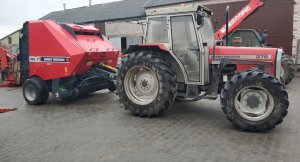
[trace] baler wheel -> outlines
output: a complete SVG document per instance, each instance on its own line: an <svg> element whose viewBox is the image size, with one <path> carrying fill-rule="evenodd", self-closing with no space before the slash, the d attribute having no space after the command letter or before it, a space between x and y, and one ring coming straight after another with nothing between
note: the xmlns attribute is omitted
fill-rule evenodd
<svg viewBox="0 0 300 162"><path fill-rule="evenodd" d="M46 103L49 97L49 93L47 84L41 79L36 77L33 77L33 78L26 80L23 86L23 96L26 101L29 105L41 105Z"/></svg>
<svg viewBox="0 0 300 162"><path fill-rule="evenodd" d="M223 111L227 118L233 125L239 129L244 131L255 132L262 132L273 129L278 124L282 123L283 119L287 114L289 105L288 96L283 84L276 78L269 74L258 71L247 71L235 76L229 81L225 85L221 93L221 104Z"/></svg>
<svg viewBox="0 0 300 162"><path fill-rule="evenodd" d="M284 84L287 85L292 81L295 76L295 68L294 63L291 57L287 55L283 55L281 61L281 78Z"/></svg>
<svg viewBox="0 0 300 162"><path fill-rule="evenodd" d="M169 108L174 102L176 96L177 90L177 82L174 74L172 70L170 62L159 53L155 53L150 51L138 51L130 54L122 63L120 67L117 79L117 84L118 94L120 98L120 102L125 105L125 110L130 110L133 114L142 117L148 116L146 117L158 116L166 112Z"/></svg>

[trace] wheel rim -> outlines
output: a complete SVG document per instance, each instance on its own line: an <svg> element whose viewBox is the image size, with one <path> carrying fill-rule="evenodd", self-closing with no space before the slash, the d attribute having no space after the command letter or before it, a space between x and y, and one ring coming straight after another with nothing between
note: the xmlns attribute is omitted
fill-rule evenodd
<svg viewBox="0 0 300 162"><path fill-rule="evenodd" d="M270 116L274 109L274 101L273 97L270 93L269 91L262 87L256 86L249 86L244 88L238 92L235 98L235 107L238 113L244 118L251 121L260 121L265 119Z"/></svg>
<svg viewBox="0 0 300 162"><path fill-rule="evenodd" d="M26 95L27 100L32 101L34 101L36 97L36 93L34 87L32 85L28 85L27 87L26 85L24 92L25 90L25 97Z"/></svg>
<svg viewBox="0 0 300 162"><path fill-rule="evenodd" d="M124 80L124 87L127 95L131 101L138 105L145 105L149 104L154 101L157 96L159 89L159 85L158 80L154 71L146 67L138 66L131 68L127 73Z"/></svg>

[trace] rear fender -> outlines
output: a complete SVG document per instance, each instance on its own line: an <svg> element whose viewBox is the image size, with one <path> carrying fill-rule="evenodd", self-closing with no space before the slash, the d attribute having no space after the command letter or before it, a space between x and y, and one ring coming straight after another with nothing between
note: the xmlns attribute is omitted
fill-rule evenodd
<svg viewBox="0 0 300 162"><path fill-rule="evenodd" d="M141 51L143 50L156 52L159 51L169 52L169 50L162 44L140 44L136 45L130 45L128 49L123 53L127 54L132 53L137 51Z"/></svg>
<svg viewBox="0 0 300 162"><path fill-rule="evenodd" d="M124 52L123 56L127 57L126 56L131 54L132 53L140 51L150 51L158 54L163 54L170 62L172 66L173 71L175 72L176 78L178 82L185 82L187 81L187 77L184 68L183 70L183 65L179 62L181 61L177 61L177 58L170 53L168 49L168 48L164 47L166 46L162 44L142 44L140 45L132 45Z"/></svg>

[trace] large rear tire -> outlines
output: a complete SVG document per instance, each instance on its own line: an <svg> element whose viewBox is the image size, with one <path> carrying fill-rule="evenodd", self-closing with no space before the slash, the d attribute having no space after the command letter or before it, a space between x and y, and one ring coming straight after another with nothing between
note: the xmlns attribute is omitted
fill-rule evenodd
<svg viewBox="0 0 300 162"><path fill-rule="evenodd" d="M26 80L23 86L23 96L26 102L30 105L41 105L46 103L49 97L49 93L47 84L41 79L36 77Z"/></svg>
<svg viewBox="0 0 300 162"><path fill-rule="evenodd" d="M245 131L254 132L261 132L269 130L275 128L275 126L281 123L283 119L287 114L287 110L289 105L288 96L287 92L285 90L284 85L282 85L278 79L266 73L258 71L247 71L233 77L230 81L226 83L221 93L221 105L226 117L233 125L241 130Z"/></svg>
<svg viewBox="0 0 300 162"><path fill-rule="evenodd" d="M291 57L287 55L283 55L281 61L281 65L282 69L281 70L281 76L282 80L285 85L289 84L293 79L295 76L295 66L293 61Z"/></svg>
<svg viewBox="0 0 300 162"><path fill-rule="evenodd" d="M117 84L118 94L120 98L120 102L124 105L126 110L130 110L134 115L138 115L142 117L146 116L150 117L154 116L158 116L166 112L173 104L176 96L177 88L177 83L169 61L158 53L144 51L132 53L122 62L118 74Z"/></svg>

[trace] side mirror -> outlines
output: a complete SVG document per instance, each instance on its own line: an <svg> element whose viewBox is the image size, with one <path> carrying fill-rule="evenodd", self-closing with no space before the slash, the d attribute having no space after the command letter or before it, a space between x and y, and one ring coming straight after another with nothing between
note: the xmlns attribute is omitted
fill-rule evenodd
<svg viewBox="0 0 300 162"><path fill-rule="evenodd" d="M266 30L265 30L261 33L260 37L261 37L260 43L266 45L267 45L268 34Z"/></svg>
<svg viewBox="0 0 300 162"><path fill-rule="evenodd" d="M197 24L198 26L202 26L204 22L204 16L205 16L203 12L197 12Z"/></svg>

